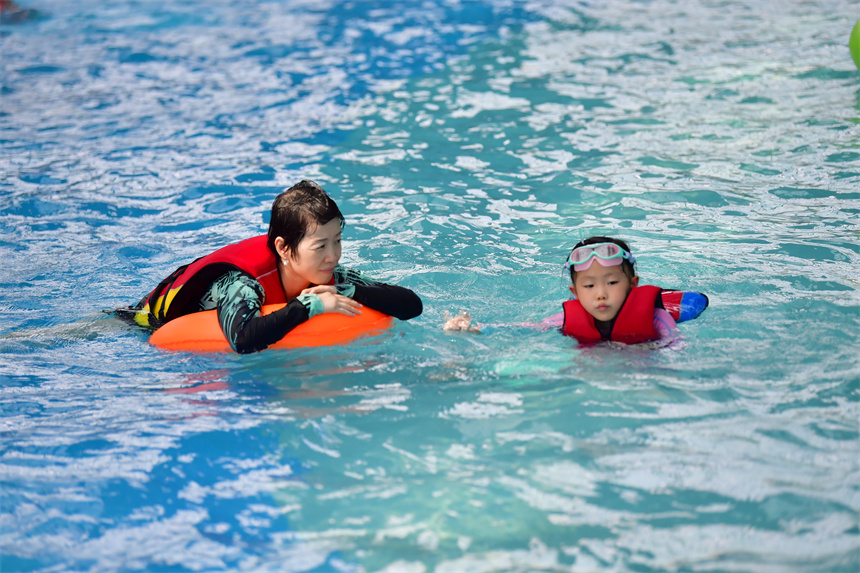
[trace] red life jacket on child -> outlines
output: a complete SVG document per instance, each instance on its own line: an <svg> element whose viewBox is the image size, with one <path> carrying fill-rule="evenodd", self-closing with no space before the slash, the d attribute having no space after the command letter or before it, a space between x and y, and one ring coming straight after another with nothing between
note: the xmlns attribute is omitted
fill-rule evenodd
<svg viewBox="0 0 860 573"><path fill-rule="evenodd" d="M264 287L266 304L287 303L280 281L276 258L267 247L267 235L261 235L226 246L177 269L157 286L142 302L146 303L135 316L135 320L141 324L155 327L186 314L199 311L200 299L216 278L231 270L240 270L260 283Z"/></svg>
<svg viewBox="0 0 860 573"><path fill-rule="evenodd" d="M609 340L633 344L659 339L660 335L653 326L655 303L662 289L655 286L645 285L638 287L632 288L614 321ZM563 334L576 338L580 343L595 343L604 340L595 325L595 318L586 311L578 300L573 299L563 303L564 319L562 330Z"/></svg>

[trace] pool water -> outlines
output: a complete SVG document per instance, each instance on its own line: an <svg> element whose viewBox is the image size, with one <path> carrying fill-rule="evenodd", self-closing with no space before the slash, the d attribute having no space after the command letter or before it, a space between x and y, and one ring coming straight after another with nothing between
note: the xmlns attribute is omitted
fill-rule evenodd
<svg viewBox="0 0 860 573"><path fill-rule="evenodd" d="M545 0L148 2L34 1L29 20L0 27L0 477L0 571L774 571L858 571L860 560L860 77L846 46L858 13L852 0L707 2ZM175 267L217 247L265 231L272 198L303 177L321 182L347 215L343 263L417 291L426 303L423 316L347 346L247 355L164 352L147 345L147 335L101 312L136 301ZM643 283L705 292L712 304L699 319L681 324L681 339L661 348L602 345L586 349L558 334L515 325L557 313L568 292L561 265L576 240L605 233L630 241ZM463 309L485 326L482 334L443 332L444 315Z"/></svg>

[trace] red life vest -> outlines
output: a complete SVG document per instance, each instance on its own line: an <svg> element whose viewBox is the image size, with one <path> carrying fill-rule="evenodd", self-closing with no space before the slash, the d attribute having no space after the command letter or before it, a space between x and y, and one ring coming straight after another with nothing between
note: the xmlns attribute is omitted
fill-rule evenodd
<svg viewBox="0 0 860 573"><path fill-rule="evenodd" d="M155 327L181 316L199 311L200 299L216 278L231 270L240 270L259 282L265 290L265 304L287 303L280 281L276 258L267 247L267 235L261 235L226 246L177 269L166 278L143 300L144 304L135 317L136 322Z"/></svg>
<svg viewBox="0 0 860 573"><path fill-rule="evenodd" d="M633 344L659 339L660 335L653 326L655 302L662 289L655 286L645 285L631 290L613 324L609 340ZM563 303L564 315L564 321L562 331L565 335L571 336L583 343L594 343L604 340L595 325L595 318L584 309L579 301L574 299Z"/></svg>

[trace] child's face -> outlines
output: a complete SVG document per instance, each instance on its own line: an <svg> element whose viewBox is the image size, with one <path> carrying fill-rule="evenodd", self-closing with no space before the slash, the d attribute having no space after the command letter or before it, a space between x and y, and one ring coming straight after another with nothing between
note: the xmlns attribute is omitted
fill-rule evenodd
<svg viewBox="0 0 860 573"><path fill-rule="evenodd" d="M635 276L631 279L623 272L621 264L607 267L595 260L588 269L576 273L574 285L570 287L571 291L580 302L585 310L597 320L602 321L610 321L616 317L631 289L638 285L639 276Z"/></svg>

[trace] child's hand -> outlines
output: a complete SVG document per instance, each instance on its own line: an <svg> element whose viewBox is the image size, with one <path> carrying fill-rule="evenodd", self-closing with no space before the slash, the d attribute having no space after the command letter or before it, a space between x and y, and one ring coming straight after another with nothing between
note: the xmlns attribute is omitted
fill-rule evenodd
<svg viewBox="0 0 860 573"><path fill-rule="evenodd" d="M468 313L464 311L460 311L458 315L452 317L448 311L445 311L444 316L446 320L442 330L460 331L464 331L476 333L481 333L481 331L477 325L472 326L471 323L472 319Z"/></svg>

